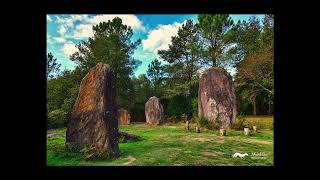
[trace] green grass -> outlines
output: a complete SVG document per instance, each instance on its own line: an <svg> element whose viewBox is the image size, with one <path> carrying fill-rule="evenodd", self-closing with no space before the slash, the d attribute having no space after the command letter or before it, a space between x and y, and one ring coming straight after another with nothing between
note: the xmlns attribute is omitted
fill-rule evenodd
<svg viewBox="0 0 320 180"><path fill-rule="evenodd" d="M144 124L121 125L119 130L140 136L144 139L140 141L128 141L124 143L119 143L120 153L120 157L114 160L84 161L83 156L80 152L70 152L64 151L65 136L47 137L47 165L52 166L117 166L121 165L136 166L170 166L174 165L191 166L195 165L232 166L246 166L273 165L273 130L262 130L256 134L248 136L244 136L241 131L227 130L227 136L223 137L219 136L217 131L203 129L201 133L196 133L193 124L192 130L188 131L184 129L183 124L179 123L175 124L156 126L151 126ZM242 158L231 158L235 152L248 153L249 156ZM264 153L263 159L256 159L252 158L252 153ZM66 128L51 131L65 134Z"/></svg>

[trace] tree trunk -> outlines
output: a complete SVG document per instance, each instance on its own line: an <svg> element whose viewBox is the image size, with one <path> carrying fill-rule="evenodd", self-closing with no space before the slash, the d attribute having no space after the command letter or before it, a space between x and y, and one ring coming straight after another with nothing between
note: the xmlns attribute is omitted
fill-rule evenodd
<svg viewBox="0 0 320 180"><path fill-rule="evenodd" d="M268 115L271 115L271 102L269 102L268 105L269 105L268 110Z"/></svg>
<svg viewBox="0 0 320 180"><path fill-rule="evenodd" d="M253 99L252 104L253 102L253 115L256 115L256 96L254 96Z"/></svg>

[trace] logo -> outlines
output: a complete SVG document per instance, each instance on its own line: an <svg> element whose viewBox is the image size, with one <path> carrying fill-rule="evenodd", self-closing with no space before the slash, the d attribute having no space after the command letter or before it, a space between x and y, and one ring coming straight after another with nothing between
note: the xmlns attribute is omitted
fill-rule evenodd
<svg viewBox="0 0 320 180"><path fill-rule="evenodd" d="M268 153L262 152L253 152L250 154L250 158L253 159L266 159L268 155L266 154ZM242 153L244 154L237 152L233 154L232 157L235 158L239 158L237 157L244 158L245 156L249 156L249 154L247 153Z"/></svg>
<svg viewBox="0 0 320 180"><path fill-rule="evenodd" d="M242 158L246 156L248 156L248 154L246 153L242 154L237 152L238 153L234 153L232 157L234 158L238 157Z"/></svg>

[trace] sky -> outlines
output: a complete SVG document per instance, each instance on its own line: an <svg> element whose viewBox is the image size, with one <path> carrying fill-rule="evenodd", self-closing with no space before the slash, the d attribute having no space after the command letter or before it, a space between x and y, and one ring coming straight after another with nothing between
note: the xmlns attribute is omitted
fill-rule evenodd
<svg viewBox="0 0 320 180"><path fill-rule="evenodd" d="M164 50L168 49L168 45L171 44L171 37L177 34L178 30L187 19L191 19L195 22L197 22L197 14L175 14L159 15L155 14L151 15L136 14L118 14L114 15L110 14L74 14L70 15L56 14L47 14L47 53L51 52L53 55L61 65L61 70L67 69L72 70L76 67L75 63L69 59L70 55L77 51L76 44L93 36L92 27L100 22L111 20L116 17L122 18L123 24L130 25L133 30L132 42L133 42L140 38L142 42L135 51L133 55L134 58L139 60L143 63L138 68L134 70L134 75L137 76L146 72L149 64L156 58L163 62L164 62L157 54L157 50ZM236 23L239 20L248 20L251 16L255 16L261 20L265 15L249 14L242 14L240 15L232 14L231 17ZM230 70L232 75L234 70Z"/></svg>

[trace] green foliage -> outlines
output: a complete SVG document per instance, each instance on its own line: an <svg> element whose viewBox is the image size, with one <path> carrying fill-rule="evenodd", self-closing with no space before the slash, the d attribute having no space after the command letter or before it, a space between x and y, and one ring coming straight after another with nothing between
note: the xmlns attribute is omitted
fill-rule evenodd
<svg viewBox="0 0 320 180"><path fill-rule="evenodd" d="M160 88L162 82L164 78L164 68L161 64L161 63L158 59L154 59L148 66L147 74L149 78L150 78L152 83L155 90Z"/></svg>
<svg viewBox="0 0 320 180"><path fill-rule="evenodd" d="M227 56L231 46L234 42L234 30L232 29L233 25L233 21L228 14L199 14L198 17L199 24L201 35L204 41L203 43L204 49L202 53L203 58L205 59L207 64L213 67L220 66L223 64L224 56Z"/></svg>
<svg viewBox="0 0 320 180"><path fill-rule="evenodd" d="M190 97L186 97L181 95L177 96L175 96L171 98L167 99L164 100L164 111L167 116L174 116L181 117L182 114L185 114L189 117L193 116L192 115L192 110L191 101Z"/></svg>
<svg viewBox="0 0 320 180"><path fill-rule="evenodd" d="M196 122L199 127L206 127L209 123L208 118L204 117L198 117L197 119L196 117Z"/></svg>
<svg viewBox="0 0 320 180"><path fill-rule="evenodd" d="M196 24L193 24L192 20L187 20L178 31L178 35L171 37L171 43L168 50L162 50L158 51L159 56L167 62L169 63L164 66L166 81L165 83L166 97L170 97L178 95L190 95L190 89L193 83L193 81L198 79L197 72L201 66L201 55L200 57L201 49L201 43L199 39L199 30Z"/></svg>
<svg viewBox="0 0 320 180"><path fill-rule="evenodd" d="M193 116L197 116L198 114L198 99L199 98L196 97L192 98L191 102L192 106L192 110Z"/></svg>
<svg viewBox="0 0 320 180"><path fill-rule="evenodd" d="M263 21L263 26L261 26L259 20L255 18L252 18L247 22L238 23L238 37L237 41L238 45L238 52L241 56L236 64L237 69L237 73L235 77L235 80L237 99L243 102L239 107L243 111L248 111L243 107L250 103L252 107L252 114L254 114L258 111L261 111L265 114L271 114L274 92L274 71L273 64L274 60L273 39L273 15L266 15ZM262 106L264 109L260 110Z"/></svg>
<svg viewBox="0 0 320 180"><path fill-rule="evenodd" d="M237 116L237 121L233 124L232 124L231 128L237 130L243 130L243 128L250 128L251 126L249 122L247 120L245 116L246 115L244 115L241 113L240 112Z"/></svg>
<svg viewBox="0 0 320 180"><path fill-rule="evenodd" d="M47 70L46 68L47 79L51 79L55 76L59 74L60 70L60 68L61 64L57 63L57 59L55 58L54 57L50 51L47 55Z"/></svg>
<svg viewBox="0 0 320 180"><path fill-rule="evenodd" d="M70 114L77 97L79 90L80 83L83 77L84 77L84 73L78 68L76 68L76 69L72 71L68 71L68 70L62 72L60 76L54 79L51 79L47 81L47 107L48 112L55 111L53 110L61 109L68 114Z"/></svg>
<svg viewBox="0 0 320 180"><path fill-rule="evenodd" d="M188 118L187 114L183 113L180 118L180 121L184 122L188 121L189 118Z"/></svg>
<svg viewBox="0 0 320 180"><path fill-rule="evenodd" d="M133 87L132 97L132 101L133 107L132 105L129 109L132 121L145 121L145 104L148 99L152 96L153 96L153 91L152 86L150 81L146 76L145 74L142 74L137 77L133 76L131 79L131 80Z"/></svg>
<svg viewBox="0 0 320 180"><path fill-rule="evenodd" d="M47 125L48 129L52 129L64 127L65 125L65 119L67 115L68 114L64 111L60 109L52 111L49 113L48 114L48 118Z"/></svg>
<svg viewBox="0 0 320 180"><path fill-rule="evenodd" d="M169 123L176 123L180 120L176 117L178 116L171 116L167 118L166 117L166 122Z"/></svg>
<svg viewBox="0 0 320 180"><path fill-rule="evenodd" d="M141 43L140 39L135 42L131 42L131 38L133 34L131 27L123 24L120 18L117 17L112 20L107 22L102 22L94 26L93 27L94 36L89 38L87 41L83 41L77 45L78 51L73 54L70 58L77 63L84 72L88 72L90 68L91 68L100 62L102 63L109 64L115 74L117 86L116 87L117 93L117 98L118 106L127 109L133 106L133 100L132 102L133 92L132 94L133 85L130 80L130 76L132 75L134 69L139 66L142 62L133 58L132 55L137 46Z"/></svg>

